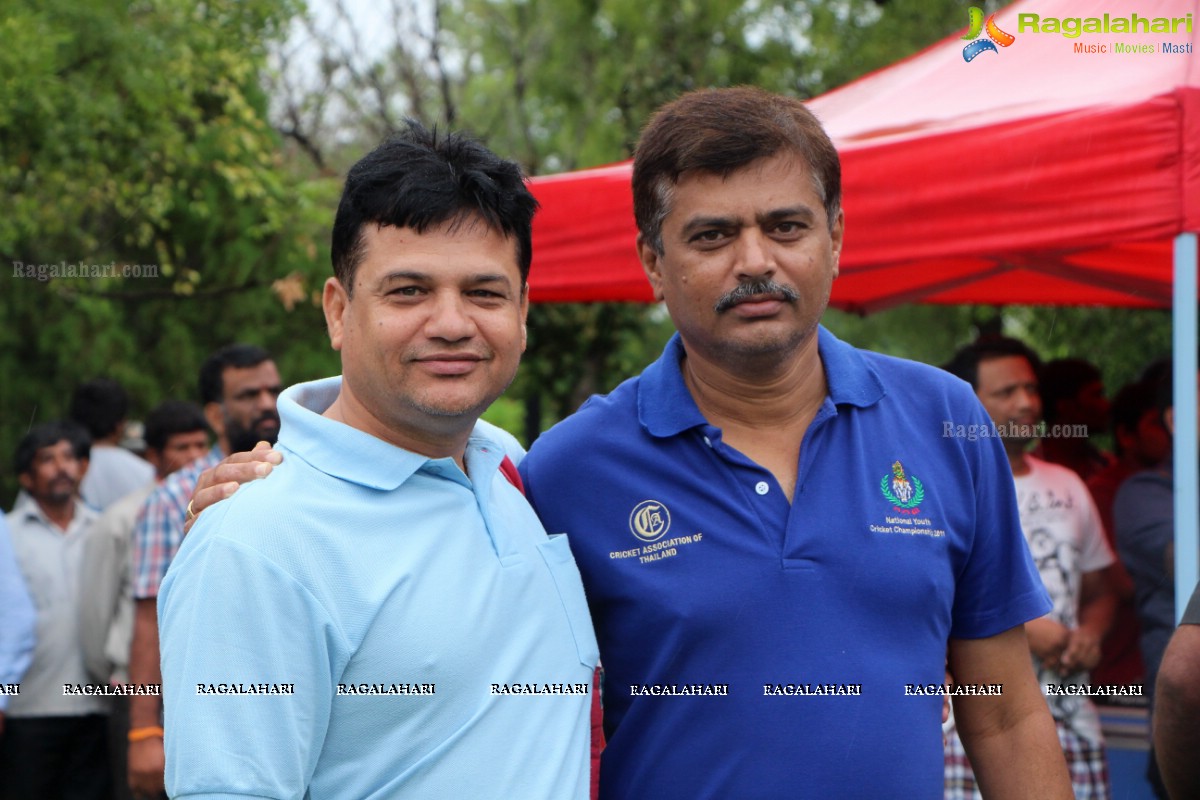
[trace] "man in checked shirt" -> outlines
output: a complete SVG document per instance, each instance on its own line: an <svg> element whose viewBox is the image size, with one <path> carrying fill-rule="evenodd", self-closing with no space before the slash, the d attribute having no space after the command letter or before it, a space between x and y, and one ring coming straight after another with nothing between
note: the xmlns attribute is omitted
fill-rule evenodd
<svg viewBox="0 0 1200 800"><path fill-rule="evenodd" d="M274 443L280 427L275 401L283 388L277 369L269 354L258 346L234 343L213 353L201 366L199 384L205 416L218 440L208 454L170 476L149 497L134 529L134 575L135 619L129 671L132 684L161 684L156 604L160 584L183 539L189 501L201 472L221 461L225 454L251 449L259 440ZM136 794L156 796L164 791L164 752L161 723L161 696L137 696L131 698L128 766L130 789Z"/></svg>

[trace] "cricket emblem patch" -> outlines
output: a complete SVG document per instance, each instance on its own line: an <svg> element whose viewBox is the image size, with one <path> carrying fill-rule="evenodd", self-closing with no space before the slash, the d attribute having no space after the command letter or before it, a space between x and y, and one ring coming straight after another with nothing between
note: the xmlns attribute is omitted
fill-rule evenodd
<svg viewBox="0 0 1200 800"><path fill-rule="evenodd" d="M880 488L883 495L893 506L896 510L911 513L915 513L925 496L925 491L922 482L914 475L907 475L901 462L897 460L892 464L892 474L883 476L880 484Z"/></svg>

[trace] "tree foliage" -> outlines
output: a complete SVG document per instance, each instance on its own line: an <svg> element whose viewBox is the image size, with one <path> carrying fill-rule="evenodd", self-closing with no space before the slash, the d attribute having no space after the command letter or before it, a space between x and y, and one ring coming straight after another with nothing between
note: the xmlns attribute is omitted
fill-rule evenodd
<svg viewBox="0 0 1200 800"><path fill-rule="evenodd" d="M131 389L139 415L165 397L194 397L195 370L206 352L230 340L256 341L275 352L286 383L334 372L339 361L329 349L317 300L328 269L328 234L343 171L407 116L472 132L537 175L628 159L640 129L655 108L691 87L751 84L808 98L895 61L963 27L968 0L386 0L364 11L341 0L232 0L7 0L0 24L0 176L6 204L0 218L0 316L0 452L10 453L28 424L62 414L73 385L97 374L110 374ZM672 327L656 305L540 305L530 312L530 347L517 383L488 416L529 439L596 391L607 391L657 356ZM862 319L831 311L826 324L856 344L939 364L982 325L1024 335L1048 357L1074 352L1104 353L1106 377L1115 384L1170 344L1168 315L1089 309L907 308ZM151 265L156 276L39 279L6 274L15 265ZM0 500L11 498L15 477L0 469Z"/></svg>
<svg viewBox="0 0 1200 800"><path fill-rule="evenodd" d="M0 215L0 254L4 261L0 335L0 451L11 454L28 424L64 414L72 387L95 374L111 374L130 389L140 414L166 396L194 398L197 366L206 353L222 342L248 339L274 348L285 363L308 366L313 351L287 348L296 338L313 339L321 324L306 293L294 313L287 313L303 275L314 271L322 228L313 213L335 187L291 174L284 164L260 79L271 40L277 39L296 8L278 0L218 0L202 3L168 0L128 3L111 0L11 2L2 24L0 133L6 213ZM124 267L134 265L141 277L120 277ZM52 277L58 273L84 272L87 277Z"/></svg>

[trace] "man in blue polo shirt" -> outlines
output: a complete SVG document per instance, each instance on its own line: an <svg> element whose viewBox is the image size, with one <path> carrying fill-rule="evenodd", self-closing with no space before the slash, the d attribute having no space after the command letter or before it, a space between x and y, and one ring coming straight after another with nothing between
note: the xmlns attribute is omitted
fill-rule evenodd
<svg viewBox="0 0 1200 800"><path fill-rule="evenodd" d="M820 125L800 102L749 88L693 92L659 110L644 131L634 156L633 185L639 254L658 299L664 301L678 331L659 360L605 397L597 397L537 440L521 466L530 498L548 530L567 532L584 578L605 668L605 749L599 782L603 798L941 797L942 786L941 691L946 663L967 696L955 697L955 708L988 797L1070 797L1070 787L1051 718L1034 679L1021 625L1050 608L1022 538L1007 463L997 442L966 435L989 422L968 386L929 367L856 350L818 326L834 281L843 234L838 157Z"/></svg>
<svg viewBox="0 0 1200 800"><path fill-rule="evenodd" d="M477 418L511 382L524 347L531 222L536 205L517 167L460 135L436 136L414 123L351 169L335 221L332 250L335 276L325 283L323 304L332 345L341 352L343 376L292 387L279 398L281 463L271 476L205 515L181 546L159 593L166 730L166 783L172 797L585 798L588 790L590 685L598 653L579 576L564 536L548 536L519 491L500 471L508 443Z"/></svg>

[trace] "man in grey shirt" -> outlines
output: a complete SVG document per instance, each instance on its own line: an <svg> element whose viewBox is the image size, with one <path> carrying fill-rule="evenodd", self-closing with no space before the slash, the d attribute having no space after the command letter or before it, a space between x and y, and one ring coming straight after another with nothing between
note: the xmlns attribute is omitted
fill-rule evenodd
<svg viewBox="0 0 1200 800"><path fill-rule="evenodd" d="M68 797L91 800L111 797L107 765L106 728L107 698L87 694L81 688L87 683L78 623L78 597L85 533L98 516L77 497L91 441L86 431L74 423L55 422L36 425L19 441L15 463L23 493L8 518L16 560L37 608L36 641L32 663L23 680L20 694L10 699L0 751L0 800Z"/></svg>

